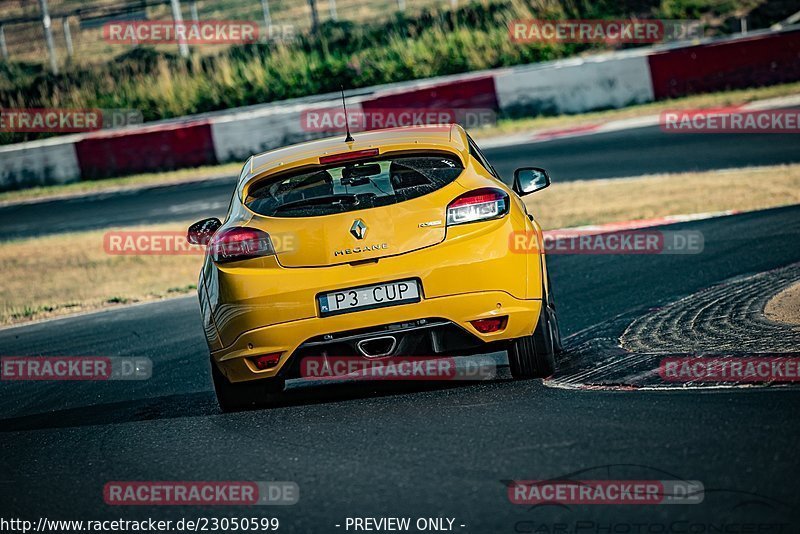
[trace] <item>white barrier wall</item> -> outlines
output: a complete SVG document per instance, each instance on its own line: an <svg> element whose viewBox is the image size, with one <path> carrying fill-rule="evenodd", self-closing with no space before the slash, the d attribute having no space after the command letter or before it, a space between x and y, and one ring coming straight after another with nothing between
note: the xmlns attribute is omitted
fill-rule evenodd
<svg viewBox="0 0 800 534"><path fill-rule="evenodd" d="M251 155L306 140L333 135L329 133L310 131L303 121L305 111L332 108L341 109L341 101L328 101L311 104L301 104L233 114L228 116L213 118L211 124L211 131L216 157L218 162L239 161L243 162ZM348 112L361 113L360 101L348 101Z"/></svg>
<svg viewBox="0 0 800 534"><path fill-rule="evenodd" d="M275 109L270 109L262 111L237 113L221 118L214 119L211 124L211 131L216 157L218 162L243 161L253 154L265 151L284 144L291 128L294 123L299 123L300 109L287 110Z"/></svg>
<svg viewBox="0 0 800 534"><path fill-rule="evenodd" d="M80 181L81 174L75 146L76 136L69 136L4 146L0 146L0 190L7 190L33 187L39 185L65 184Z"/></svg>
<svg viewBox="0 0 800 534"><path fill-rule="evenodd" d="M627 54L604 55L586 58L577 58L526 66L503 69L495 74L495 84L499 106L503 112L512 116L526 116L540 114L578 113L597 109L618 108L633 104L650 102L654 100L653 90L646 51Z"/></svg>

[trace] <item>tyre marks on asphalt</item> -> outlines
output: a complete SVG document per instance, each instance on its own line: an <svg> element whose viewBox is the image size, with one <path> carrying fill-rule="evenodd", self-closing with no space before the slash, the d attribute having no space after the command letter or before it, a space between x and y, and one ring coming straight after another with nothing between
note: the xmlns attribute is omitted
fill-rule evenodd
<svg viewBox="0 0 800 534"><path fill-rule="evenodd" d="M771 321L764 314L764 309L769 299L787 287L800 280L800 264L794 264L783 268L737 279L704 290L636 319L624 332L621 339L622 347L631 352L663 351L686 352L709 352L732 351L752 353L788 352L800 350L800 328Z"/></svg>
<svg viewBox="0 0 800 534"><path fill-rule="evenodd" d="M545 381L546 386L573 389L671 389L774 386L787 387L786 383L759 384L727 381L667 381L658 373L663 360L668 357L721 356L735 358L741 357L796 356L800 349L800 327L773 322L765 317L763 311L768 300L786 287L800 280L800 264L793 264L782 268L752 275L734 278L658 308L634 310L568 337L566 351L561 357L557 374Z"/></svg>

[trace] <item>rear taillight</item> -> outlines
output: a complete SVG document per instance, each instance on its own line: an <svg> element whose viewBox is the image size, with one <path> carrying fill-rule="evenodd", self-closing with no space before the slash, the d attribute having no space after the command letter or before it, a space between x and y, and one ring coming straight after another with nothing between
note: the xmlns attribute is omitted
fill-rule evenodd
<svg viewBox="0 0 800 534"><path fill-rule="evenodd" d="M497 218L507 214L509 207L509 199L507 194L501 190L492 188L482 188L465 193L450 203L447 209L447 225L455 225Z"/></svg>
<svg viewBox="0 0 800 534"><path fill-rule="evenodd" d="M230 262L266 256L274 255L275 252L268 234L262 230L245 227L232 227L214 234L208 246L209 253L215 262Z"/></svg>

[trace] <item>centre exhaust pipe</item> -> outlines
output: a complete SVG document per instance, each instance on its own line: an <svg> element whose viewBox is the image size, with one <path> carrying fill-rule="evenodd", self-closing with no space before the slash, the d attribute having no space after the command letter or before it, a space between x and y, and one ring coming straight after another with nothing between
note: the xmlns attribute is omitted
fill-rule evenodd
<svg viewBox="0 0 800 534"><path fill-rule="evenodd" d="M367 358L379 358L391 355L397 346L397 340L395 336L387 335L361 340L356 343L356 348L360 354Z"/></svg>

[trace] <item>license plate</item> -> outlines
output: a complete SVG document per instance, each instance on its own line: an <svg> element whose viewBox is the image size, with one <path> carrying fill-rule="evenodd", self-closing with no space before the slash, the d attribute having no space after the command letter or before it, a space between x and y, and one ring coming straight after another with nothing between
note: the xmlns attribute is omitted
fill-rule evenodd
<svg viewBox="0 0 800 534"><path fill-rule="evenodd" d="M320 312L322 316L348 312L416 302L420 301L419 283L415 280L402 280L397 281L330 292L322 294L317 297Z"/></svg>

